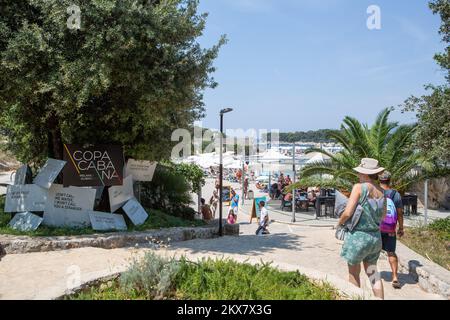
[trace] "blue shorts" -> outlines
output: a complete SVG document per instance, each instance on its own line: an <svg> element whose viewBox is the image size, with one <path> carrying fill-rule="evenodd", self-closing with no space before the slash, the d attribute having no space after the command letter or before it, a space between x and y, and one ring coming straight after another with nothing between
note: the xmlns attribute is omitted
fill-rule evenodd
<svg viewBox="0 0 450 320"><path fill-rule="evenodd" d="M383 250L389 253L395 253L396 249L396 242L397 238L396 237L396 233L383 233L382 231L381 235L382 239L382 250Z"/></svg>

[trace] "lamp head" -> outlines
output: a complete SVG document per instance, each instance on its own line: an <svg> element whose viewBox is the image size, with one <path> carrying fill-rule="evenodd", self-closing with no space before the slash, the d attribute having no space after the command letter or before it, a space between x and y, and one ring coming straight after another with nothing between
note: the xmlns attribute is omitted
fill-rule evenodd
<svg viewBox="0 0 450 320"><path fill-rule="evenodd" d="M222 109L220 112L220 114L223 114L228 113L234 110L231 108L224 108L226 109Z"/></svg>

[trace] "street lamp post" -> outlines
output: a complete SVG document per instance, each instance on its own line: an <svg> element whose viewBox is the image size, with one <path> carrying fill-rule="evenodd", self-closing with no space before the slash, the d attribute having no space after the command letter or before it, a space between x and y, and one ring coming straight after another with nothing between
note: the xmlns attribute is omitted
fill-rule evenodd
<svg viewBox="0 0 450 320"><path fill-rule="evenodd" d="M295 218L296 208L296 191L294 188L292 191L292 217L291 222L296 222L296 216ZM295 164L296 157L295 150L296 152L295 143L293 143L293 150L292 148L293 156L293 176L292 181L294 185L296 182L296 162Z"/></svg>
<svg viewBox="0 0 450 320"><path fill-rule="evenodd" d="M220 138L219 136L220 142L220 147L219 156L220 154L219 162L220 160L219 169L219 202L219 236L223 236L222 217L223 210L222 209L223 203L222 199L223 189L223 115L232 111L234 110L231 108L225 108L220 111Z"/></svg>

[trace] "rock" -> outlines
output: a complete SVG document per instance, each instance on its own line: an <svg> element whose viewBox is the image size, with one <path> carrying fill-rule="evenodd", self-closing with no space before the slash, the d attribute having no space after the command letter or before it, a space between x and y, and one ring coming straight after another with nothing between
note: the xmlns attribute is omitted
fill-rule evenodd
<svg viewBox="0 0 450 320"><path fill-rule="evenodd" d="M225 224L224 229L224 235L229 236L239 236L239 224Z"/></svg>
<svg viewBox="0 0 450 320"><path fill-rule="evenodd" d="M126 247L130 246L139 248L142 244L149 245L149 238L153 244L160 247L165 245L168 238L171 242L175 242L196 239L204 239L217 237L217 226L210 226L208 227L186 228L170 228L158 230L151 230L147 232L139 232L100 234L89 236L55 237L26 237L20 236L0 235L0 241L6 254L17 254L33 252L40 252L71 249L86 247L95 247L107 249Z"/></svg>
<svg viewBox="0 0 450 320"><path fill-rule="evenodd" d="M0 261L6 254L6 252L3 247L1 243L0 244Z"/></svg>
<svg viewBox="0 0 450 320"><path fill-rule="evenodd" d="M439 209L441 208L450 209L450 176L445 178L431 179L428 186L428 195L429 193L428 205L430 209ZM417 194L418 198L419 205L423 207L424 199L424 182L420 182L413 185L410 191L413 193Z"/></svg>

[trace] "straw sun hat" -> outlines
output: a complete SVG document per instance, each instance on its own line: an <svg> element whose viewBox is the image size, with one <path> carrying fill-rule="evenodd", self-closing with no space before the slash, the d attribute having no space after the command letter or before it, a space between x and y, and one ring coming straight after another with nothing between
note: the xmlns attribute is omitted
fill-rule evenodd
<svg viewBox="0 0 450 320"><path fill-rule="evenodd" d="M386 169L384 168L379 166L379 164L378 160L370 158L363 158L359 166L353 169L359 173L370 175L377 174L382 172Z"/></svg>

